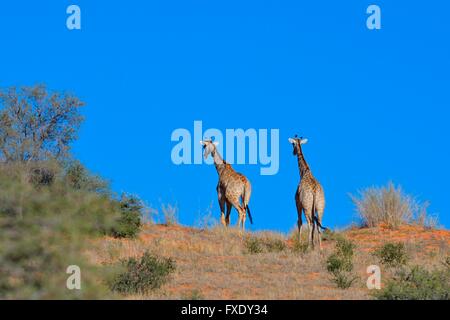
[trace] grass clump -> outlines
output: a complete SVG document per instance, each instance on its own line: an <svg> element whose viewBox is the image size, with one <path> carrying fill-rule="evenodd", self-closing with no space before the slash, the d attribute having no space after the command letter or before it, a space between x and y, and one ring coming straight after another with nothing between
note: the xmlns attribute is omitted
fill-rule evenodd
<svg viewBox="0 0 450 320"><path fill-rule="evenodd" d="M138 259L133 257L123 262L125 269L125 271L119 274L111 281L110 286L111 290L124 294L145 294L152 290L158 289L169 280L169 275L175 271L175 264L173 260L169 258L164 258L151 254L147 250L142 257Z"/></svg>
<svg viewBox="0 0 450 320"><path fill-rule="evenodd" d="M450 256L448 256L444 259L443 264L446 268L450 270Z"/></svg>
<svg viewBox="0 0 450 320"><path fill-rule="evenodd" d="M330 229L326 229L326 230L322 232L322 241L330 241L335 240L340 237L339 233Z"/></svg>
<svg viewBox="0 0 450 320"><path fill-rule="evenodd" d="M404 193L400 186L396 187L393 183L389 183L386 187L372 187L359 192L359 196L355 196L351 195L352 200L356 207L357 212L361 220L364 227L374 227L383 224L390 228L398 228L401 224L416 223L425 226L431 227L437 222L427 214L428 203L423 204L419 202L413 197Z"/></svg>
<svg viewBox="0 0 450 320"><path fill-rule="evenodd" d="M354 282L357 278L352 274L353 268L353 258L355 245L350 241L342 237L341 237L336 240L335 251L326 259L326 267L328 272L332 275L332 279L336 284L338 288L345 289L349 288Z"/></svg>
<svg viewBox="0 0 450 320"><path fill-rule="evenodd" d="M404 243L398 242L400 243L387 243L380 247L374 252L374 256L378 257L381 263L389 267L399 267L404 265L408 262L408 257Z"/></svg>
<svg viewBox="0 0 450 320"><path fill-rule="evenodd" d="M161 205L161 209L164 219L164 223L169 226L176 225L178 224L178 208L176 205L166 204L168 205L163 204Z"/></svg>
<svg viewBox="0 0 450 320"><path fill-rule="evenodd" d="M305 254L308 250L309 246L309 243L306 241L301 241L297 238L299 237L294 237L293 240L292 249L291 247L292 252L301 254Z"/></svg>
<svg viewBox="0 0 450 320"><path fill-rule="evenodd" d="M285 242L281 239L273 237L267 236L259 237L255 236L251 236L245 239L245 244L246 252L250 254L257 254L267 252L271 253L272 252L280 252L284 251L287 247Z"/></svg>
<svg viewBox="0 0 450 320"><path fill-rule="evenodd" d="M250 237L245 240L245 247L247 251L247 253L252 254L258 254L263 252L263 248L262 243L259 238L254 237Z"/></svg>
<svg viewBox="0 0 450 320"><path fill-rule="evenodd" d="M379 291L374 293L374 298L381 300L450 300L450 269L442 270L437 269L435 270L429 271L419 266L415 266L409 269L402 269L398 271L394 278L389 280L384 288Z"/></svg>
<svg viewBox="0 0 450 320"><path fill-rule="evenodd" d="M268 252L281 252L285 250L286 249L286 245L284 241L280 239L275 239L267 238L262 240L265 247Z"/></svg>

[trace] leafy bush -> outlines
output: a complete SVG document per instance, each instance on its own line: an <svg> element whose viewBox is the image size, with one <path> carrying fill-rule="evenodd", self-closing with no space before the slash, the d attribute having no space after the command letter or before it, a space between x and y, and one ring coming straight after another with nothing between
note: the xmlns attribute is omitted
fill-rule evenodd
<svg viewBox="0 0 450 320"><path fill-rule="evenodd" d="M140 230L142 224L141 219L143 212L144 206L141 200L136 196L131 196L123 194L120 200L116 201L111 194L108 183L100 177L92 174L78 161L71 161L66 164L63 176L64 181L72 188L76 190L82 190L107 196L112 199L110 200L116 203L119 209L120 214L111 229L107 231L111 236L118 238L132 238L136 237Z"/></svg>
<svg viewBox="0 0 450 320"><path fill-rule="evenodd" d="M356 206L358 214L364 226L369 227L374 227L383 224L391 228L398 228L401 224L412 223L418 223L424 225L436 222L427 214L428 203L421 204L411 196L405 194L400 187L396 187L393 183L389 183L386 187L376 188L369 188L361 192L359 196L351 196L353 202Z"/></svg>
<svg viewBox="0 0 450 320"><path fill-rule="evenodd" d="M76 139L77 130L83 119L78 110L84 103L71 94L49 91L42 84L34 87L11 88L0 91L0 299L57 299L80 298L84 299L107 298L111 295L106 286L102 284L108 270L91 265L85 258L85 250L91 239L112 230L120 230L121 234L134 235L138 226L134 204L119 202L113 198L107 184L100 178L91 174L77 161L64 163L70 158L70 143ZM66 271L69 265L77 265L82 271L82 290L67 290L66 285L67 276Z"/></svg>
<svg viewBox="0 0 450 320"><path fill-rule="evenodd" d="M120 217L117 221L111 232L114 237L121 238L132 238L136 237L140 230L141 226L141 219L142 211L144 207L142 201L135 196L131 196L123 195L119 203L120 205Z"/></svg>
<svg viewBox="0 0 450 320"><path fill-rule="evenodd" d="M379 258L381 263L389 267L398 267L406 264L408 258L404 243L386 243L381 247L374 252L374 255Z"/></svg>
<svg viewBox="0 0 450 320"><path fill-rule="evenodd" d="M327 270L333 277L332 279L336 284L339 288L344 289L349 288L357 278L352 274L353 268L353 257L355 245L350 241L342 237L339 237L336 242L335 251L327 258L326 262L326 266Z"/></svg>
<svg viewBox="0 0 450 320"><path fill-rule="evenodd" d="M66 184L63 179L55 178L51 184L37 186L29 180L29 167L17 164L0 165L0 299L71 299L75 298L90 299L108 297L108 288L102 284L103 275L99 269L88 262L83 253L90 239L111 228L119 214L118 206L106 196L82 190L75 190ZM68 290L65 285L68 276L65 271L69 265L78 265L82 271L82 290Z"/></svg>
<svg viewBox="0 0 450 320"><path fill-rule="evenodd" d="M286 246L285 242L281 239L275 238L276 237L265 236L261 237L251 236L245 240L245 246L248 253L252 254L256 254L266 252L281 252L285 250Z"/></svg>
<svg viewBox="0 0 450 320"><path fill-rule="evenodd" d="M78 161L70 161L65 164L64 180L68 183L71 188L78 190L82 190L99 193L109 194L109 186L107 182L100 177L92 174Z"/></svg>
<svg viewBox="0 0 450 320"><path fill-rule="evenodd" d="M379 291L374 293L374 298L381 300L450 300L450 270L437 270L429 271L420 266L416 266L408 270L401 270L397 272L396 276L388 281L385 287Z"/></svg>
<svg viewBox="0 0 450 320"><path fill-rule="evenodd" d="M131 258L123 262L125 268L124 272L117 275L110 284L110 288L114 291L124 294L145 294L152 290L158 289L169 280L169 275L175 271L175 264L173 260L153 255L147 251L141 258Z"/></svg>

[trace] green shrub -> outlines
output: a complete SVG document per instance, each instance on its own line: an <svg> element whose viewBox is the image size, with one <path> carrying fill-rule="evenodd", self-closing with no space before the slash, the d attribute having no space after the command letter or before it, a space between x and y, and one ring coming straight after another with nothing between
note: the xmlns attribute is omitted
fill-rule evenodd
<svg viewBox="0 0 450 320"><path fill-rule="evenodd" d="M110 283L110 288L114 291L124 294L145 294L152 290L158 289L169 280L169 275L175 271L175 264L173 260L153 255L146 251L141 258L131 258L123 262L125 268L124 272L117 275Z"/></svg>
<svg viewBox="0 0 450 320"><path fill-rule="evenodd" d="M65 164L64 178L71 188L78 190L82 190L99 193L103 193L107 194L110 192L108 183L100 177L92 174L78 161L74 160L75 161L70 161Z"/></svg>
<svg viewBox="0 0 450 320"><path fill-rule="evenodd" d="M16 164L0 165L0 299L86 299L105 298L109 296L108 287L101 284L104 278L103 271L86 260L84 252L92 238L111 228L119 213L117 205L106 196L82 190L74 190L56 175L50 184L36 184L29 179L29 167ZM82 271L82 290L68 290L65 285L68 275L65 271L69 265L78 265Z"/></svg>
<svg viewBox="0 0 450 320"><path fill-rule="evenodd" d="M374 252L374 255L379 258L380 262L385 265L389 267L398 267L406 264L408 259L407 253L405 247L404 243L386 243L381 247Z"/></svg>
<svg viewBox="0 0 450 320"><path fill-rule="evenodd" d="M342 237L338 237L336 241L336 245L335 246L336 252L339 256L349 260L350 261L352 260L354 253L355 245L353 242Z"/></svg>
<svg viewBox="0 0 450 320"><path fill-rule="evenodd" d="M450 270L435 270L429 271L420 266L416 266L406 270L403 269L398 271L394 278L389 280L384 288L374 293L374 298L381 300L450 300Z"/></svg>
<svg viewBox="0 0 450 320"><path fill-rule="evenodd" d="M90 173L82 164L77 161L72 161L65 164L63 175L63 180L67 183L69 187L74 189L97 194L110 198L110 201L117 204L120 214L111 229L105 231L110 235L117 238L132 238L136 237L140 230L142 224L141 220L143 213L144 206L141 200L137 197L123 194L119 201L116 200L111 193L107 182L101 178Z"/></svg>
<svg viewBox="0 0 450 320"><path fill-rule="evenodd" d="M352 260L345 257L343 257L336 253L333 253L328 257L327 262L327 271L333 274L340 272L351 272L353 269L353 265Z"/></svg>
<svg viewBox="0 0 450 320"><path fill-rule="evenodd" d="M336 242L335 251L327 258L326 263L326 268L328 272L332 275L332 281L335 282L338 288L345 289L349 288L354 282L357 278L352 274L353 268L353 252L355 245L350 241L342 237L338 237Z"/></svg>
<svg viewBox="0 0 450 320"><path fill-rule="evenodd" d="M120 207L120 217L117 221L111 232L114 237L121 238L133 238L137 236L140 230L142 223L141 224L142 211L144 207L142 201L135 196L131 196L123 195L119 203Z"/></svg>

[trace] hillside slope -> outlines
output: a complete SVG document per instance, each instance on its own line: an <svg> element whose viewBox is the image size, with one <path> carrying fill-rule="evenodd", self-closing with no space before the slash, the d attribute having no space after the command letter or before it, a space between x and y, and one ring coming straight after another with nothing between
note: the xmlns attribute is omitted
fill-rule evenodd
<svg viewBox="0 0 450 320"><path fill-rule="evenodd" d="M227 230L220 227L209 229L201 229L178 226L152 225L147 224L137 239L131 240L108 238L99 239L89 252L92 260L97 264L112 263L128 257L142 255L146 250L175 260L177 268L170 282L158 291L146 296L127 296L132 299L189 299L193 298L214 299L370 299L370 293L365 284L367 279L366 269L370 264L380 264L371 253L378 247L387 242L401 242L405 243L411 263L431 267L439 265L444 258L450 254L450 231L427 229L422 227L406 225L394 230L381 227L377 228L353 228L339 233L355 242L355 273L359 278L350 289L338 289L330 279L325 267L325 259L333 251L335 241L333 236L324 237L322 254L317 250L304 253L293 252L293 237L269 232L247 233L243 238L234 227ZM248 252L247 241L248 237L264 237L283 241L287 247L279 252L267 252L252 254ZM383 273L390 273L380 265Z"/></svg>

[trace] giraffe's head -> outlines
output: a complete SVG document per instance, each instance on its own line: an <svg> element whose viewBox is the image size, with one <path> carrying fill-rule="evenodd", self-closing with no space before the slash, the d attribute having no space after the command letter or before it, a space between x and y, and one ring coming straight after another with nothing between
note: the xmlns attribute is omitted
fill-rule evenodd
<svg viewBox="0 0 450 320"><path fill-rule="evenodd" d="M203 147L204 153L204 157L206 160L208 156L210 153L214 157L216 151L216 147L218 144L218 142L216 142L211 139L207 139L200 141L200 143Z"/></svg>
<svg viewBox="0 0 450 320"><path fill-rule="evenodd" d="M302 137L298 137L296 134L294 138L289 138L289 144L290 142L293 146L293 154L296 155L299 153L300 149L302 144L306 144L308 140L308 139Z"/></svg>

